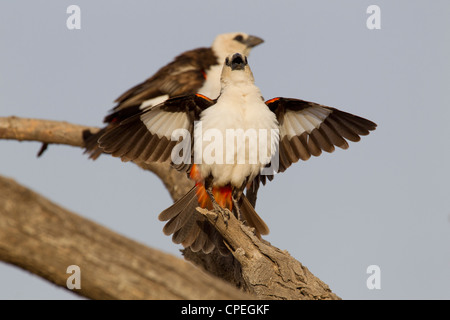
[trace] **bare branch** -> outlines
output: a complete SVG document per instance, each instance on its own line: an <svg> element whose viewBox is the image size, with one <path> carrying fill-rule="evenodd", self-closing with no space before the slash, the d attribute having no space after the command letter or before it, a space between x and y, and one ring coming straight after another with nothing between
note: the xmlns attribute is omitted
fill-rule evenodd
<svg viewBox="0 0 450 320"><path fill-rule="evenodd" d="M73 289L74 293L93 299L253 299L250 295L245 294L222 280L207 274L186 261L150 248L115 233L93 222L79 216L49 201L41 196L9 179L0 176L0 259L35 273L59 286L66 288L66 282L70 274L65 273L69 265L79 265L81 272L81 290Z"/></svg>
<svg viewBox="0 0 450 320"><path fill-rule="evenodd" d="M225 239L231 252L241 265L244 284L244 287L251 293L263 299L277 299L288 300L297 299L312 300L339 299L339 297L332 293L328 286L315 276L305 267L299 262L292 258L287 251L282 251L256 236L249 227L244 225L232 215L226 219L220 214L200 208L196 209L210 221Z"/></svg>
<svg viewBox="0 0 450 320"><path fill-rule="evenodd" d="M66 122L58 121L34 119L12 117L0 117L0 139L6 139L22 141L37 141L50 144L62 144L81 147L84 143L83 138L83 132L88 131L94 133L98 131L98 128L91 127L72 124Z"/></svg>

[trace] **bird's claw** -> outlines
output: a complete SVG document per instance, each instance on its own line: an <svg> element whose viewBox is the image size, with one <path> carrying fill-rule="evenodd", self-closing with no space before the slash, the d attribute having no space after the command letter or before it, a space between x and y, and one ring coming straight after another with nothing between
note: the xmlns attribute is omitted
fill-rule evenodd
<svg viewBox="0 0 450 320"><path fill-rule="evenodd" d="M230 218L231 213L229 209L221 207L221 206L215 203L213 203L214 211L221 215L223 219L226 226L228 225L228 221Z"/></svg>

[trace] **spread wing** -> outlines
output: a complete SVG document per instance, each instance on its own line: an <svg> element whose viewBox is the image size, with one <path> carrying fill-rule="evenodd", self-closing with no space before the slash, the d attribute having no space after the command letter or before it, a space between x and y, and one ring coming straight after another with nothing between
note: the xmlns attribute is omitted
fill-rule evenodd
<svg viewBox="0 0 450 320"><path fill-rule="evenodd" d="M181 96L169 99L162 103L153 107L149 107L143 110L138 114L132 116L122 121L117 125L107 130L99 139L99 145L104 151L122 159L123 161L156 162L165 162L172 163L172 151L175 146L184 142L189 144L189 150L190 152L193 136L194 121L199 119L199 116L202 111L216 102L198 93L193 95ZM190 161L186 161L182 163L175 163L180 170L189 168ZM184 154L180 157L186 160L191 159L191 154ZM191 138L186 142L187 137Z"/></svg>
<svg viewBox="0 0 450 320"><path fill-rule="evenodd" d="M374 131L377 125L373 122L363 118L334 108L303 100L279 97L266 101L266 105L276 114L280 126L279 157L279 172L285 171L291 164L296 162L300 159L307 160L312 156L318 156L324 151L332 153L337 147L344 149L349 147L347 140L355 142L359 141L361 136L368 135L370 131Z"/></svg>

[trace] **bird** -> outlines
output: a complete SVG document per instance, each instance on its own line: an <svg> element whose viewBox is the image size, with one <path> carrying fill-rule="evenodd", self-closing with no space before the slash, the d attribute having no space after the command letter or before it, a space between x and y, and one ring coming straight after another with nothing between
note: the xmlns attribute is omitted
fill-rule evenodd
<svg viewBox="0 0 450 320"><path fill-rule="evenodd" d="M332 153L336 146L345 150L349 147L348 141L356 142L378 126L370 120L325 105L294 98L277 97L265 101L260 90L257 86L245 54L237 52L225 57L221 75L221 92L215 100L199 93L173 97L155 106L144 108L141 112L122 121L99 138L99 146L106 152L125 161L160 162L169 163L179 170L184 171L196 185L184 196L159 214L159 220L167 221L162 231L167 235L172 235L172 241L196 252L210 253L216 246L224 256L228 251L221 236L195 208L200 207L217 211L223 214L234 214L245 224L252 228L258 237L269 233L268 227L249 202L243 191L249 185L272 179L274 174L284 171L299 160L307 160L312 156L319 156L323 151ZM256 134L256 140L252 137L252 132ZM240 146L237 140L242 137ZM225 140L220 144L219 137Z"/></svg>
<svg viewBox="0 0 450 320"><path fill-rule="evenodd" d="M224 59L231 53L240 52L249 55L252 48L257 46L264 42L262 38L242 32L233 32L217 35L210 47L203 47L190 50L180 54L169 63L161 68L153 75L144 81L126 91L115 100L117 104L104 119L105 127L95 134L85 133L84 141L85 151L91 159L95 160L102 154L102 150L98 148L97 139L109 128L126 118L149 106L155 105L171 97L190 94L200 93L211 98L216 98L220 92L220 76Z"/></svg>

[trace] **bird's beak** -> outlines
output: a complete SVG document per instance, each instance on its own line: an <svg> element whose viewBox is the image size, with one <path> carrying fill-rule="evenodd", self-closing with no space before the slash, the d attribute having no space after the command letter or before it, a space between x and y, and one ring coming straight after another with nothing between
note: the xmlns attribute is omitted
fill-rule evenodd
<svg viewBox="0 0 450 320"><path fill-rule="evenodd" d="M256 36L254 36L250 35L245 41L244 43L245 43L247 47L252 48L264 42L264 40Z"/></svg>
<svg viewBox="0 0 450 320"><path fill-rule="evenodd" d="M247 65L247 59L239 53L236 53L232 56L231 61L231 69L234 70L244 70L246 65Z"/></svg>

